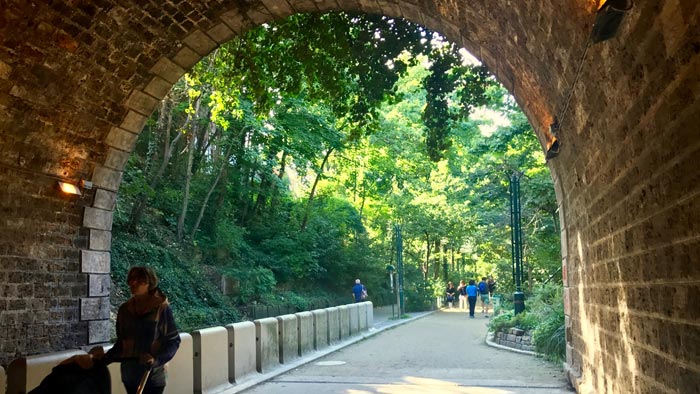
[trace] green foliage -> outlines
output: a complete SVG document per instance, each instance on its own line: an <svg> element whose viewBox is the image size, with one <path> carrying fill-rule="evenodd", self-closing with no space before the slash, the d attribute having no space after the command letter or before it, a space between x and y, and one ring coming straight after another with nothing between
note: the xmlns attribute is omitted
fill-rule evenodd
<svg viewBox="0 0 700 394"><path fill-rule="evenodd" d="M426 29L402 20L374 16L333 13L295 16L256 28L220 47L177 83L142 131L126 168L115 213L113 259L115 282L120 283L129 265L151 263L162 276L164 288L171 294L179 325L190 328L229 323L237 318L236 306L289 304L301 309L315 303L347 302L354 279L361 278L375 304L393 301L384 267L396 261L394 224L402 224L405 292L409 310L428 309L447 281L494 275L503 294L512 291L509 237L508 178L514 170L523 171L522 194L527 263L533 283L560 282L559 233L552 183L537 139L512 99L482 65L464 65L456 47ZM235 292L224 297L218 288L222 277L235 279ZM478 114L486 109L508 121L499 126ZM114 302L125 300L126 288L119 285ZM532 307L527 313L547 320ZM525 317L512 324L531 325ZM493 126L491 133L482 133L482 126Z"/></svg>
<svg viewBox="0 0 700 394"><path fill-rule="evenodd" d="M515 316L512 308L492 318L489 324L489 330L495 332L507 332L510 328L515 327L529 331L532 335L532 339L537 351L550 360L557 362L562 361L565 357L565 319L562 294L563 288L559 285L549 284L538 288L526 302L526 311Z"/></svg>
<svg viewBox="0 0 700 394"><path fill-rule="evenodd" d="M559 362L565 360L566 343L565 322L565 317L563 307L553 306L552 313L546 315L545 319L538 324L532 332L533 341L539 353L543 354L552 361Z"/></svg>
<svg viewBox="0 0 700 394"><path fill-rule="evenodd" d="M185 332L204 327L234 322L240 319L233 306L206 277L198 266L188 262L177 244L169 244L160 240L145 240L122 234L112 242L112 280L117 286L111 299L114 310L129 297L129 291L126 282L126 275L130 266L143 265L153 267L160 279L159 286L169 298L179 330Z"/></svg>

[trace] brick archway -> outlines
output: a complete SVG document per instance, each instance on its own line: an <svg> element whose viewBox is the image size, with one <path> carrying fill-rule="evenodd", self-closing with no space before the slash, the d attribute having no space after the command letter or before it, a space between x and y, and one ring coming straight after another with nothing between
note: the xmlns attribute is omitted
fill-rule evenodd
<svg viewBox="0 0 700 394"><path fill-rule="evenodd" d="M546 130L555 115L561 119L561 154L551 162L560 209L567 318L567 364L580 391L621 393L654 390L680 392L700 385L700 315L692 297L700 292L700 186L695 160L700 152L700 54L700 5L692 0L640 1L624 19L617 38L587 47L597 1L591 0L568 2L467 2L415 0L269 0L231 1L197 0L162 3L121 2L112 0L45 3L7 0L0 8L0 176L5 186L0 193L5 220L0 241L0 360L3 364L18 354L38 353L108 340L109 270L112 212L126 160L147 117L181 75L218 45L256 25L299 12L357 11L402 17L440 32L481 59L514 95L544 144ZM92 182L95 186L78 199L65 199L53 190L57 179Z"/></svg>

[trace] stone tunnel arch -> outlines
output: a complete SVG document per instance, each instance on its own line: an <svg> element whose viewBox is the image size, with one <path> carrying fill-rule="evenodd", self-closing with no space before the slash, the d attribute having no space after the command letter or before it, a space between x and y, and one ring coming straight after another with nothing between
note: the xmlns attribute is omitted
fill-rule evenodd
<svg viewBox="0 0 700 394"><path fill-rule="evenodd" d="M695 160L700 152L700 54L700 4L692 0L669 0L636 4L624 19L618 37L591 47L588 39L598 1L555 2L384 0L198 0L148 3L105 0L45 3L7 0L0 3L0 178L6 186L0 193L5 220L0 241L0 363L13 357L106 341L109 322L109 267L112 212L125 163L148 116L180 76L217 46L252 27L299 12L358 11L408 19L444 34L483 61L518 101L544 145L549 137L546 131L555 115L561 119L561 154L550 162L560 208L567 331L567 364L572 380L581 392L686 392L700 386L700 310L692 301L700 292L700 185ZM66 200L52 189L57 179L94 182L81 199Z"/></svg>

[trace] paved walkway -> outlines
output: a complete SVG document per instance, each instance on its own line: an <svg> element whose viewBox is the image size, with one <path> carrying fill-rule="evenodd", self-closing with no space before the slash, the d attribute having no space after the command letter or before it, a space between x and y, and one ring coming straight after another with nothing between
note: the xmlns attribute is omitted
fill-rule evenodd
<svg viewBox="0 0 700 394"><path fill-rule="evenodd" d="M446 394L568 394L572 393L560 368L533 356L518 354L488 346L485 342L487 318L479 317L469 320L466 313L453 310L413 314L411 319L391 320L391 309L379 307L375 312L375 327L364 339L274 377L244 391L245 394L298 394L334 393L355 394L375 393L394 394L433 393Z"/></svg>

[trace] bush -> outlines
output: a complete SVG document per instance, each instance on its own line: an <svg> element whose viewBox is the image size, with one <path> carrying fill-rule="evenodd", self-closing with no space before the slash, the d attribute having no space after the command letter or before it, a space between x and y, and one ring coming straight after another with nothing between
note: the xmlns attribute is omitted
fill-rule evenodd
<svg viewBox="0 0 700 394"><path fill-rule="evenodd" d="M532 334L533 341L538 353L542 354L549 360L557 362L563 361L565 357L565 328L562 289L561 285L547 285L537 289L526 302L526 311L515 316L512 309L508 310L493 318L489 324L489 330L495 332L506 332L511 328L516 327L528 331Z"/></svg>
<svg viewBox="0 0 700 394"><path fill-rule="evenodd" d="M539 353L544 354L546 358L552 361L559 362L565 360L565 348L566 344L565 331L565 318L563 306L555 305L550 313L543 322L537 325L532 334L534 343Z"/></svg>

